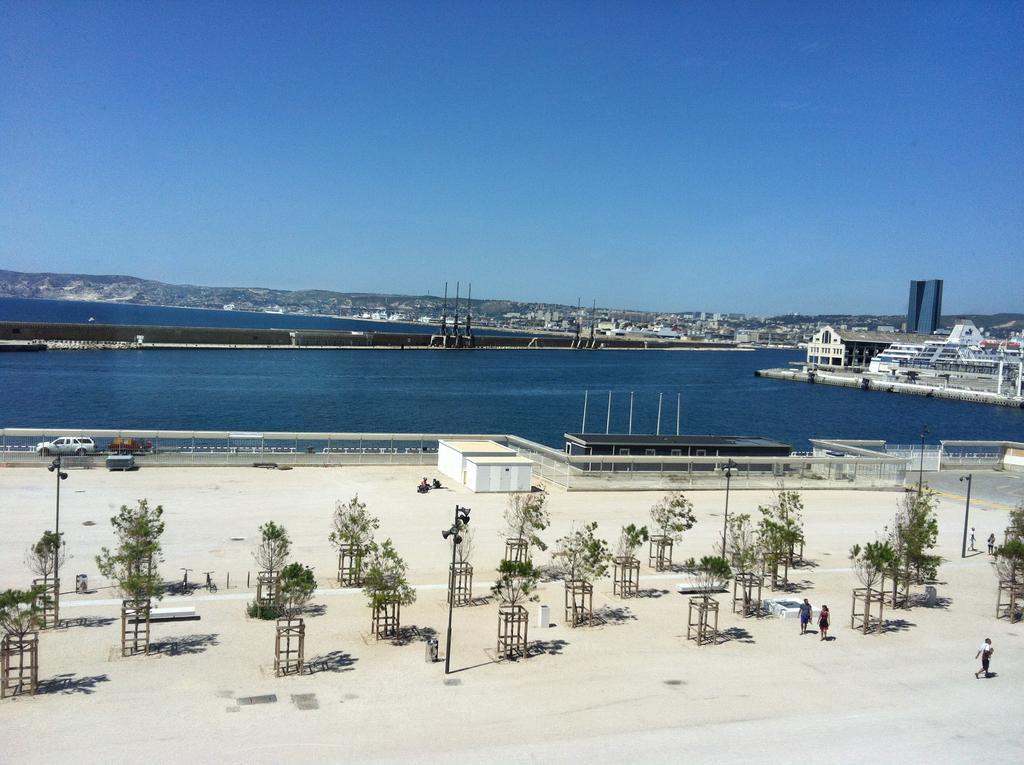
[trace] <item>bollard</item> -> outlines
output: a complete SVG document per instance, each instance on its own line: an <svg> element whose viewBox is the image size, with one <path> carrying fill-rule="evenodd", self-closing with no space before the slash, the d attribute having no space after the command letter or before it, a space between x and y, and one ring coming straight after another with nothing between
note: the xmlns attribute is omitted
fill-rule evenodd
<svg viewBox="0 0 1024 765"><path fill-rule="evenodd" d="M538 608L538 626L543 629L547 629L550 625L550 607L547 605L540 605Z"/></svg>
<svg viewBox="0 0 1024 765"><path fill-rule="evenodd" d="M230 572L228 572L226 576L226 585L225 589L230 589Z"/></svg>

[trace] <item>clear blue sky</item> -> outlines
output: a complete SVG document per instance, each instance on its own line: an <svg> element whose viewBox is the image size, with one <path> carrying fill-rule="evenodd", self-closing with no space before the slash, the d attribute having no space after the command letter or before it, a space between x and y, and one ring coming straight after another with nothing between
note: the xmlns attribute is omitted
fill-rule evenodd
<svg viewBox="0 0 1024 765"><path fill-rule="evenodd" d="M650 308L750 312L904 312L909 279L945 277L946 312L1024 310L1024 3L798 4L653 2L57 3L0 0L0 268L129 274L171 282L436 294L447 280L473 281L474 295Z"/></svg>

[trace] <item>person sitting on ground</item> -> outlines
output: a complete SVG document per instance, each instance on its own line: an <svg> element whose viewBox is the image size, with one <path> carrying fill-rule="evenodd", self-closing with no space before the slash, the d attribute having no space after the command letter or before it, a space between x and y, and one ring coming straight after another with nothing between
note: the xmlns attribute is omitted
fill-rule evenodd
<svg viewBox="0 0 1024 765"><path fill-rule="evenodd" d="M424 493L429 492L430 488L426 477L423 477L422 482L418 485L417 490L420 493Z"/></svg>
<svg viewBox="0 0 1024 765"><path fill-rule="evenodd" d="M442 484L441 483L438 479L434 478L432 481L432 488L434 489L438 489L442 488Z"/></svg>

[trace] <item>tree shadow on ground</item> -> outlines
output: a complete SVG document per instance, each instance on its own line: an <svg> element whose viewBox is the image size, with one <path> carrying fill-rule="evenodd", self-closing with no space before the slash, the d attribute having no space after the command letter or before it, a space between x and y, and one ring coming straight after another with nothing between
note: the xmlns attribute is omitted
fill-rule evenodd
<svg viewBox="0 0 1024 765"><path fill-rule="evenodd" d="M910 629L917 626L916 624L904 619L887 619L883 629L883 633L908 631Z"/></svg>
<svg viewBox="0 0 1024 765"><path fill-rule="evenodd" d="M219 634L205 633L165 638L150 644L150 654L170 656L199 654L205 652L210 646L219 645Z"/></svg>
<svg viewBox="0 0 1024 765"><path fill-rule="evenodd" d="M306 667L308 674L314 674L320 672L331 672L335 673L353 671L353 665L358 659L343 651L338 650L317 656L305 662Z"/></svg>
<svg viewBox="0 0 1024 765"><path fill-rule="evenodd" d="M752 644L756 642L750 632L744 628L740 627L731 627L719 632L720 642L727 642L733 641L745 644Z"/></svg>
<svg viewBox="0 0 1024 765"><path fill-rule="evenodd" d="M775 592L796 593L800 593L812 588L813 586L813 582L806 580L801 580L799 581L791 581L784 583L780 582Z"/></svg>
<svg viewBox="0 0 1024 765"><path fill-rule="evenodd" d="M613 625L623 624L628 622L637 620L636 614L635 616L628 607L624 606L613 607L611 606L604 606L594 611L593 616L595 626L610 624Z"/></svg>
<svg viewBox="0 0 1024 765"><path fill-rule="evenodd" d="M420 627L416 625L409 625L400 627L397 637L392 640L393 645L403 646L413 642L421 641L424 642L431 638L435 638L437 634L436 630L430 627Z"/></svg>
<svg viewBox="0 0 1024 765"><path fill-rule="evenodd" d="M658 598L670 594L670 590L658 588L646 588L638 590L636 596L642 598Z"/></svg>
<svg viewBox="0 0 1024 765"><path fill-rule="evenodd" d="M59 674L38 684L37 694L72 694L79 693L87 695L94 693L97 685L104 682L109 682L109 676L105 674L92 676L75 677L75 673Z"/></svg>
<svg viewBox="0 0 1024 765"><path fill-rule="evenodd" d="M527 652L530 657L542 654L555 655L560 655L569 642L561 639L545 640L531 642L528 647Z"/></svg>
<svg viewBox="0 0 1024 765"><path fill-rule="evenodd" d="M793 569L812 568L817 568L819 565L816 560L808 559L795 560L791 568Z"/></svg>
<svg viewBox="0 0 1024 765"><path fill-rule="evenodd" d="M952 604L953 600L949 597L945 597L941 596L937 597L934 603L929 606L926 594L913 594L910 599L910 607L935 608L943 610L948 610Z"/></svg>
<svg viewBox="0 0 1024 765"><path fill-rule="evenodd" d="M560 567L550 564L547 565L537 566L541 583L547 583L564 580L564 573Z"/></svg>
<svg viewBox="0 0 1024 765"><path fill-rule="evenodd" d="M94 617L87 616L83 617L77 617L73 619L65 620L66 627L83 627L88 628L109 626L117 620L113 617Z"/></svg>
<svg viewBox="0 0 1024 765"><path fill-rule="evenodd" d="M302 616L312 618L320 617L325 615L327 611L327 608L325 604L313 604L307 606L302 609Z"/></svg>

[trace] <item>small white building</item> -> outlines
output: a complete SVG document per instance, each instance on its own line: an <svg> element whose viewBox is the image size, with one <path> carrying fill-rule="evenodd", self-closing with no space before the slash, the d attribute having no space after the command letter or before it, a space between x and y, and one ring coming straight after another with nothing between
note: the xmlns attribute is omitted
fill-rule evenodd
<svg viewBox="0 0 1024 765"><path fill-rule="evenodd" d="M532 461L525 457L515 456L509 457L505 456L497 457L478 456L466 458L465 484L472 492L529 492L532 488Z"/></svg>
<svg viewBox="0 0 1024 765"><path fill-rule="evenodd" d="M517 458L516 452L512 449L489 440L450 440L438 439L438 471L459 482L467 485L468 471L467 459L472 458L482 458L487 457L508 459Z"/></svg>

